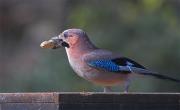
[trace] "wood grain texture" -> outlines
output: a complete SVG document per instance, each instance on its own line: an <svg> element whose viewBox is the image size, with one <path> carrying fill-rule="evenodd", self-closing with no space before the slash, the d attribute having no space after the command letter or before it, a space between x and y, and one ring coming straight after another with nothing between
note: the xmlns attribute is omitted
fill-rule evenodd
<svg viewBox="0 0 180 110"><path fill-rule="evenodd" d="M127 93L129 94L119 93L88 93L84 92L82 93L62 92L60 93L0 93L0 110L180 110L180 93Z"/></svg>

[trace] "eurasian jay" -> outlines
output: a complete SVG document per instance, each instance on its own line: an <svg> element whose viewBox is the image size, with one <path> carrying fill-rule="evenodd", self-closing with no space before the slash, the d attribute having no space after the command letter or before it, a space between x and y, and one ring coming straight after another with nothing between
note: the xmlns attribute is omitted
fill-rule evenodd
<svg viewBox="0 0 180 110"><path fill-rule="evenodd" d="M124 57L117 53L114 53L108 50L98 48L89 40L88 36L83 30L79 29L68 29L61 33L59 36L51 38L49 41L46 41L41 44L41 47L45 48L49 48L56 49L61 47L65 47L69 62L73 70L81 77L95 84L100 85L104 87L104 92L108 92L112 91L111 87L120 84L124 84L125 87L124 92L128 92L131 77L135 74L153 76L160 79L165 79L177 82L180 82L180 80L156 73L156 72L148 70L143 66L132 60L128 58Z"/></svg>

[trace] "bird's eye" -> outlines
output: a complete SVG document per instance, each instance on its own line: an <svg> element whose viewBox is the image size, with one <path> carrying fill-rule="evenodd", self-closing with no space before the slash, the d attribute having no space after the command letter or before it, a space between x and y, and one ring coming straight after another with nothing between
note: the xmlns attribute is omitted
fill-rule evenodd
<svg viewBox="0 0 180 110"><path fill-rule="evenodd" d="M68 32L64 32L64 38L67 38L68 36Z"/></svg>

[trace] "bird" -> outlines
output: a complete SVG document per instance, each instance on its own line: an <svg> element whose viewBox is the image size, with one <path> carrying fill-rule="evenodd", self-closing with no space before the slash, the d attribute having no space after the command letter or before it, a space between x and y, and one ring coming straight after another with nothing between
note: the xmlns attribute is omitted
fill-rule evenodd
<svg viewBox="0 0 180 110"><path fill-rule="evenodd" d="M131 59L121 55L121 54L113 52L109 50L99 48L92 43L84 30L80 29L72 28L74 29L68 29L64 31L57 36L53 37L49 40L42 43L41 42L41 46L42 48L46 48L57 49L63 47L65 48L70 65L74 71L77 75L86 80L93 83L94 84L102 86L104 88L104 92L112 92L112 88L113 86L122 85L124 86L124 92L127 93L129 89L132 77L139 75L151 76L156 78L169 80L171 81L178 82L179 84L180 80L175 78L174 78L164 75L158 73L150 70L135 61Z"/></svg>

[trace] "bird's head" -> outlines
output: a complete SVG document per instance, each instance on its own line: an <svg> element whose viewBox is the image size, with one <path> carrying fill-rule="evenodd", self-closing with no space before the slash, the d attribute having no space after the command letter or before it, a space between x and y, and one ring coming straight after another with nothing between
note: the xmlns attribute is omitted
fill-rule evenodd
<svg viewBox="0 0 180 110"><path fill-rule="evenodd" d="M70 48L75 46L79 44L81 42L87 42L85 41L89 39L88 38L86 34L83 30L79 29L68 29L64 31L58 36L54 37L53 37L48 41L43 41L45 42L41 43L41 47L43 48L47 48L56 49L62 47Z"/></svg>

